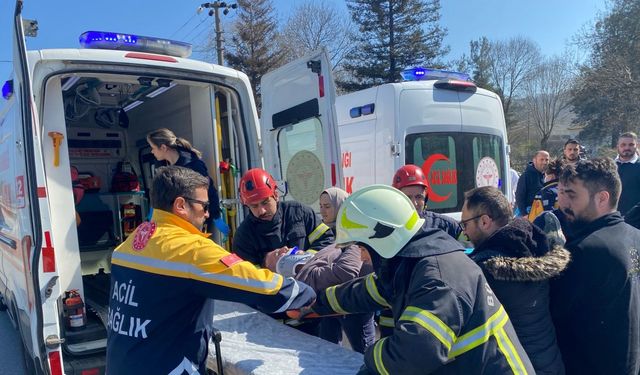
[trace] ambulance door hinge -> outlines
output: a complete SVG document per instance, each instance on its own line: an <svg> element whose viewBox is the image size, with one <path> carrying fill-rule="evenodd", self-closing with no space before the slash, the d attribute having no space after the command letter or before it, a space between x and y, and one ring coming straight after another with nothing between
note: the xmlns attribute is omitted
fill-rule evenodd
<svg viewBox="0 0 640 375"><path fill-rule="evenodd" d="M43 292L45 299L47 299L52 295L53 289L53 288L57 282L59 276L54 276L48 281L44 289L44 292Z"/></svg>
<svg viewBox="0 0 640 375"><path fill-rule="evenodd" d="M319 60L311 60L307 62L307 66L312 72L317 74L320 75L321 71L321 61Z"/></svg>
<svg viewBox="0 0 640 375"><path fill-rule="evenodd" d="M36 20L23 19L22 22L23 31L25 36L30 37L37 37L38 29L38 21Z"/></svg>
<svg viewBox="0 0 640 375"><path fill-rule="evenodd" d="M394 143L391 143L390 147L391 155L391 156L396 157L400 156L401 152L401 150L400 143L398 142Z"/></svg>
<svg viewBox="0 0 640 375"><path fill-rule="evenodd" d="M45 338L45 344L48 349L55 349L66 341L64 338L60 338L56 335L50 335Z"/></svg>

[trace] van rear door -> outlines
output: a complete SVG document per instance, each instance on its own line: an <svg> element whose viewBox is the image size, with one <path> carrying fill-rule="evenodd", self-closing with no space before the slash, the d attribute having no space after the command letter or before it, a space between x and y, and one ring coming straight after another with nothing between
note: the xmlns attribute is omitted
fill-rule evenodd
<svg viewBox="0 0 640 375"><path fill-rule="evenodd" d="M261 137L266 169L278 180L282 182L281 188L285 191L285 199L292 199L311 206L317 211L319 195L326 188L332 186L341 186L343 182L341 168L336 116L334 107L336 94L331 69L331 65L326 50L322 49L305 57L292 62L276 70L264 75L261 81L262 104L261 123Z"/></svg>
<svg viewBox="0 0 640 375"><path fill-rule="evenodd" d="M38 117L38 108L35 102L26 49L25 34L33 36L37 30L37 22L22 19L23 0L16 0L13 30L13 66L14 70L13 89L16 97L15 130L15 140L12 145L13 159L11 165L13 175L9 190L10 210L15 210L16 218L14 231L19 239L17 249L22 255L24 280L16 285L14 292L20 329L27 358L31 358L34 366L41 371L55 373L62 373L62 356L58 342L59 334L59 323L57 309L57 299L59 295L59 288L55 285L58 278L50 224L49 206L44 173L41 142L42 137ZM47 337L48 345L46 350L43 337Z"/></svg>

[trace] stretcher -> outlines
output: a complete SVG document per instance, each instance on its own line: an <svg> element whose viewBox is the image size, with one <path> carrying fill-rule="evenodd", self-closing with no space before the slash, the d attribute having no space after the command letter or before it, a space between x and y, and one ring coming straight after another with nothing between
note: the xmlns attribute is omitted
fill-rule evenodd
<svg viewBox="0 0 640 375"><path fill-rule="evenodd" d="M217 369L216 352L222 352L221 360L225 375L270 375L274 374L285 375L301 374L308 375L351 375L357 373L363 362L362 354L301 332L243 304L221 301L216 301L215 306L214 326L221 334L220 350L216 351L214 344L210 342L208 364L208 368Z"/></svg>

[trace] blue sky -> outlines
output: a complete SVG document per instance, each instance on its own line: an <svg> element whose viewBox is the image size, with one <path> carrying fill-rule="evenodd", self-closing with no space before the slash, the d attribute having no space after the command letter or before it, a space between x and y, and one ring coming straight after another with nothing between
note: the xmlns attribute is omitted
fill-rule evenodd
<svg viewBox="0 0 640 375"><path fill-rule="evenodd" d="M204 39L207 27L213 28L212 18L195 12L202 1L169 1L131 0L91 1L67 0L59 1L25 0L24 18L37 19L39 23L39 37L27 40L29 49L57 48L78 48L78 35L87 30L113 31L160 37L170 37L184 41L197 42ZM551 55L561 53L567 43L583 26L591 24L598 13L605 10L605 0L441 0L441 24L449 30L444 42L452 48L449 58L457 58L468 51L469 41L486 35L489 39L504 39L519 35L531 38L540 45L544 54ZM10 74L11 64L5 61L11 61L11 31L15 0L0 0L0 81L4 81ZM284 21L293 8L303 0L274 0L279 18ZM345 11L346 7L343 0L329 0ZM196 53L193 58L203 58Z"/></svg>

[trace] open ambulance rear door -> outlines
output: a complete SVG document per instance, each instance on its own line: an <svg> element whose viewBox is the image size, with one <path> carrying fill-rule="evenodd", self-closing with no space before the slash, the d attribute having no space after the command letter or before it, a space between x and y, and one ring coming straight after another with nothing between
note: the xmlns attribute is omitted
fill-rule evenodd
<svg viewBox="0 0 640 375"><path fill-rule="evenodd" d="M331 70L331 65L326 50L322 49L305 57L292 62L263 76L261 83L262 109L261 116L261 139L266 168L281 183L280 187L285 193L285 199L292 199L312 207L317 211L319 195L325 189L332 186L342 187L343 180L341 167L336 115L334 106L336 93Z"/></svg>
<svg viewBox="0 0 640 375"><path fill-rule="evenodd" d="M13 30L13 51L14 75L11 86L13 104L8 104L12 113L2 128L3 141L0 145L1 165L7 168L0 173L0 182L2 186L2 207L5 220L0 229L2 236L2 251L13 252L12 272L6 261L4 270L8 276L7 294L11 294L10 309L12 316L17 323L23 343L28 370L37 373L62 374L62 357L60 348L57 300L60 292L56 283L58 277L52 242L48 197L46 189L41 140L42 136L38 118L38 110L35 102L26 50L25 34L33 36L38 29L35 21L23 20L21 15L23 0L16 0ZM12 238L14 245L12 250L4 240Z"/></svg>

